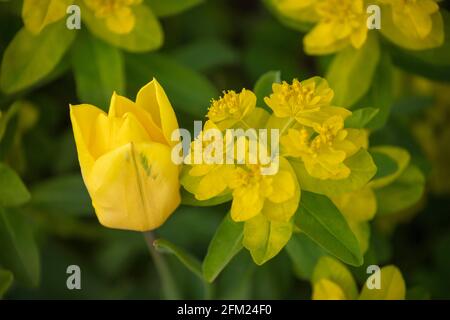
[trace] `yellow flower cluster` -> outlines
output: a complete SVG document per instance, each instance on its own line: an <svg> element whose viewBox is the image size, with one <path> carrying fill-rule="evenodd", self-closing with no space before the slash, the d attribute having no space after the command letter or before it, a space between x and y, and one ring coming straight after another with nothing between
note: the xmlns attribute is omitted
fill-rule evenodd
<svg viewBox="0 0 450 320"><path fill-rule="evenodd" d="M332 106L333 91L329 87L327 81L321 78L316 77L300 82L295 79L291 85L285 82L281 84L274 84L273 89L274 93L265 100L276 116L287 119L287 123L281 130L288 133L280 138L284 153L288 157L300 158L303 162L307 171L311 176L321 179L343 179L349 176L350 170L344 163L345 159L353 155L367 143L364 131L356 129L344 129L344 120L352 113L344 108Z"/></svg>
<svg viewBox="0 0 450 320"><path fill-rule="evenodd" d="M273 111L272 116L261 108L256 107L256 97L254 93L245 89L238 93L229 90L218 100L213 100L207 115L209 119L205 124L203 130L190 147L201 141L201 149L206 151L216 142L204 139L206 131L212 129L218 130L222 133L228 129L243 129L260 128L277 129L281 138L281 153L279 159L279 169L274 175L264 175L261 169L268 164L259 161L252 163L247 162L219 164L210 160L215 156L209 152L203 152L203 163L186 165L181 178L182 185L199 200L203 201L228 194L232 196L231 217L235 222L244 222L244 246L249 249L255 262L261 264L276 255L289 240L293 230L293 216L299 207L301 192L301 184L289 160L302 161L309 175L317 179L334 181L347 178L352 171L344 162L362 147L367 147L367 136L362 129L344 129L344 121L352 113L345 108L333 106L332 101L334 93L324 78L315 77L301 82L295 79L290 83L285 82L272 84L272 93L263 100ZM259 158L251 154L251 149L247 147L244 160ZM270 148L259 140L257 150ZM273 238L264 245L267 229ZM225 138L221 150L225 150L231 142ZM258 124L253 121L255 117L262 119ZM192 147L189 157L195 157Z"/></svg>
<svg viewBox="0 0 450 320"><path fill-rule="evenodd" d="M368 22L373 14L368 8L372 5L378 5L381 10L380 20L381 24L381 33L391 41L405 48L415 50L426 49L440 46L444 39L442 17L436 0L378 0L372 1L356 0L272 0L275 10L285 17L295 22L313 24L312 28L303 40L306 53L317 55L334 53L350 46L357 49L361 48L366 41L369 29Z"/></svg>

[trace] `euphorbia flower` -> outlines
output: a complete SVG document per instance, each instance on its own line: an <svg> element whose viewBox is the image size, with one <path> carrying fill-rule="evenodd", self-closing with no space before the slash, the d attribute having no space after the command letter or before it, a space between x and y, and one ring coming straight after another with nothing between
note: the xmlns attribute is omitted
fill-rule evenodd
<svg viewBox="0 0 450 320"><path fill-rule="evenodd" d="M300 191L298 183L289 163L284 159L280 159L280 170L274 175L262 175L260 165L256 164L249 164L242 166L236 168L229 182L229 186L232 191L233 199L231 210L231 216L234 221L246 221L262 213L271 220L287 222L295 212L298 206L300 195ZM273 210L277 206L286 210ZM290 201L292 205L286 204Z"/></svg>
<svg viewBox="0 0 450 320"><path fill-rule="evenodd" d="M364 44L367 37L367 15L363 0L328 0L324 1L318 1L315 7L316 13L318 17L318 21L316 25L307 35L304 39L305 51L310 54L329 54L338 51L347 46L350 45L358 49Z"/></svg>
<svg viewBox="0 0 450 320"><path fill-rule="evenodd" d="M212 103L208 111L207 117L217 125L222 130L229 128L239 122L242 122L246 116L250 114L256 107L256 95L251 91L243 89L239 94L232 90L225 92L223 96L217 100L212 100Z"/></svg>
<svg viewBox="0 0 450 320"><path fill-rule="evenodd" d="M108 29L115 33L121 34L125 34L130 32L133 28L135 24L135 17L131 7L140 4L143 0L84 0L86 6L94 12L96 17L100 19L104 19Z"/></svg>
<svg viewBox="0 0 450 320"><path fill-rule="evenodd" d="M311 126L315 124L320 124L331 116L338 115L346 118L351 112L343 108L334 107L330 105L334 95L333 90L329 87L328 83L325 79L318 77L314 77L300 82L295 78L291 85L284 81L280 84L274 83L272 87L273 93L263 101L273 110L275 116L281 118L289 118L293 121L302 125Z"/></svg>
<svg viewBox="0 0 450 320"><path fill-rule="evenodd" d="M288 156L301 158L305 165L307 172L312 176L321 179L343 179L349 176L350 170L344 163L345 159L353 155L365 144L364 133L362 130L354 129L344 129L344 118L337 116L332 116L321 125L317 124L313 126L313 130L308 128L296 129L290 129L287 135L282 137L281 142Z"/></svg>
<svg viewBox="0 0 450 320"><path fill-rule="evenodd" d="M412 50L419 50L439 47L444 42L444 37L442 17L436 0L376 0L372 1L358 0L271 0L275 9L283 16L295 22L302 24L312 24L312 28L304 38L304 46L306 54L321 55L334 53L349 47L359 49L365 44L368 34L368 22L372 17L372 13L367 11L368 5L381 5L381 33L391 41L400 46Z"/></svg>
<svg viewBox="0 0 450 320"><path fill-rule="evenodd" d="M162 225L178 206L180 202L179 185L179 167L172 162L170 137L173 131L178 129L177 119L170 103L163 89L155 79L140 90L135 103L114 93L112 97L108 115L95 106L84 104L70 107L70 114L83 178L89 193L99 221L107 227L140 231L152 230Z"/></svg>

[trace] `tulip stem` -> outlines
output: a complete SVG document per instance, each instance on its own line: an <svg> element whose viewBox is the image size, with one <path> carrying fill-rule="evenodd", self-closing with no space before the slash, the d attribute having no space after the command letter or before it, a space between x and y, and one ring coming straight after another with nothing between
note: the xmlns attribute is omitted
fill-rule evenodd
<svg viewBox="0 0 450 320"><path fill-rule="evenodd" d="M173 277L165 260L161 254L156 250L153 244L155 240L153 233L148 231L149 232L144 232L144 235L149 252L152 258L154 263L161 282L163 293L165 298L171 300L182 299L176 285Z"/></svg>

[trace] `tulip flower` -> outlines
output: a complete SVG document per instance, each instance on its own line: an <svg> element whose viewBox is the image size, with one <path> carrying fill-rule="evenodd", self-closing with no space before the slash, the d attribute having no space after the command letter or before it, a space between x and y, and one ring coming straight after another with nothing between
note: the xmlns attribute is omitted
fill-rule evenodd
<svg viewBox="0 0 450 320"><path fill-rule="evenodd" d="M112 97L108 114L94 106L86 104L69 107L82 175L100 223L111 228L144 231L152 230L162 225L180 204L179 183L179 167L171 161L171 151L173 144L170 139L172 132L178 128L176 116L163 89L157 81L154 79L139 91L135 102L114 93Z"/></svg>

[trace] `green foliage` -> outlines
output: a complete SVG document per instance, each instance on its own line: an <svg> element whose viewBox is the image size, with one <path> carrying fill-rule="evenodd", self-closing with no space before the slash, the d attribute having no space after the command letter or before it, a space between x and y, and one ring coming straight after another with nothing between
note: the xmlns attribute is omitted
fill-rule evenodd
<svg viewBox="0 0 450 320"><path fill-rule="evenodd" d="M353 111L351 116L345 119L345 127L348 128L355 128L360 129L365 128L378 113L379 109L368 107L370 108L363 108L356 110Z"/></svg>
<svg viewBox="0 0 450 320"><path fill-rule="evenodd" d="M312 177L307 173L303 163L298 160L289 160L301 184L302 191L303 190L330 196L335 196L340 194L357 190L361 188L369 182L376 173L377 169L370 154L366 150L362 149L351 157L345 160L344 162L351 170L351 174L347 178L339 180L331 180L327 181Z"/></svg>
<svg viewBox="0 0 450 320"><path fill-rule="evenodd" d="M295 274L302 280L310 280L317 262L321 256L325 255L324 250L308 237L303 232L293 234L290 240L286 246L286 250L290 257L292 261Z"/></svg>
<svg viewBox="0 0 450 320"><path fill-rule="evenodd" d="M295 218L295 223L298 228L328 252L346 263L357 266L363 264L363 259L357 239L351 230L345 218L328 198L324 196L307 192L303 192L299 209Z"/></svg>
<svg viewBox="0 0 450 320"><path fill-rule="evenodd" d="M43 79L56 67L75 38L76 32L67 29L64 21L47 26L39 35L34 35L25 29L21 29L16 35L5 51L1 65L0 78L0 89L6 93L10 94L15 93L35 84Z"/></svg>
<svg viewBox="0 0 450 320"><path fill-rule="evenodd" d="M125 95L125 85L124 64L121 52L116 48L94 38L87 33L82 32L75 43L72 52L72 62L78 97L80 101L94 105L102 108L108 111L109 103L113 91L121 95Z"/></svg>
<svg viewBox="0 0 450 320"><path fill-rule="evenodd" d="M217 91L206 77L189 68L182 65L175 60L166 56L159 54L146 54L144 55L126 55L126 63L128 70L129 77L128 82L128 92L135 92L153 77L157 78L170 98L175 110L183 112L194 116L201 120L205 114L211 98L218 95Z"/></svg>
<svg viewBox="0 0 450 320"><path fill-rule="evenodd" d="M57 214L80 216L92 216L93 210L89 196L83 182L82 177L78 174L72 174L70 175L62 176L43 181L36 185L31 189L32 199L29 205L32 209L44 212L49 212Z"/></svg>
<svg viewBox="0 0 450 320"><path fill-rule="evenodd" d="M326 77L328 79L330 86L335 92L334 104L343 107L348 107L352 106L361 98L365 95L371 86L376 69L380 59L380 47L378 38L374 34L370 34L366 42L362 48L358 50L350 47L337 54L329 67ZM377 106L372 106L376 108Z"/></svg>
<svg viewBox="0 0 450 320"><path fill-rule="evenodd" d="M415 165L409 165L395 181L386 187L376 190L375 194L376 194L378 205L378 210L377 214L381 216L391 214L410 208L420 200L424 192L425 178L421 171Z"/></svg>
<svg viewBox="0 0 450 320"><path fill-rule="evenodd" d="M203 277L201 267L201 262L184 250L170 242L164 239L156 239L153 244L155 248L161 252L166 252L172 254L178 258L180 262L188 268L192 272L202 279Z"/></svg>
<svg viewBox="0 0 450 320"><path fill-rule="evenodd" d="M20 211L11 209L4 209L0 208L0 264L11 270L16 278L23 283L34 286L38 286L40 270L38 249L34 239L30 223Z"/></svg>
<svg viewBox="0 0 450 320"><path fill-rule="evenodd" d="M206 38L175 49L171 52L173 57L182 64L191 68L197 71L207 71L222 66L234 65L239 62L238 52L231 46L225 42L215 39L210 39Z"/></svg>
<svg viewBox="0 0 450 320"><path fill-rule="evenodd" d="M374 151L376 152L371 152L371 155L377 168L377 172L373 179L375 180L378 179L383 178L392 174L396 172L398 168L398 166L394 159L393 159L387 155L381 152L378 152Z"/></svg>
<svg viewBox="0 0 450 320"><path fill-rule="evenodd" d="M0 269L0 299L2 298L7 291L11 285L13 281L13 275L10 271L2 269Z"/></svg>
<svg viewBox="0 0 450 320"><path fill-rule="evenodd" d="M200 4L206 0L146 0L146 1L152 9L155 14L159 17L163 17L170 16L178 14L199 4Z"/></svg>
<svg viewBox="0 0 450 320"><path fill-rule="evenodd" d="M4 164L0 162L0 207L13 207L22 205L30 200L30 194L18 175L14 171Z"/></svg>
<svg viewBox="0 0 450 320"><path fill-rule="evenodd" d="M207 281L212 282L231 260L242 248L242 244L244 229L243 223L237 223L232 220L228 213L218 228L209 245L206 257L204 259L202 268L204 277Z"/></svg>
<svg viewBox="0 0 450 320"><path fill-rule="evenodd" d="M83 20L91 33L103 40L115 46L131 52L143 52L155 50L161 47L164 38L163 31L159 22L150 8L144 5L135 6L132 10L135 16L135 25L131 32L123 34L114 33L109 30L103 19L98 19L93 12L80 3L81 9L83 13Z"/></svg>

